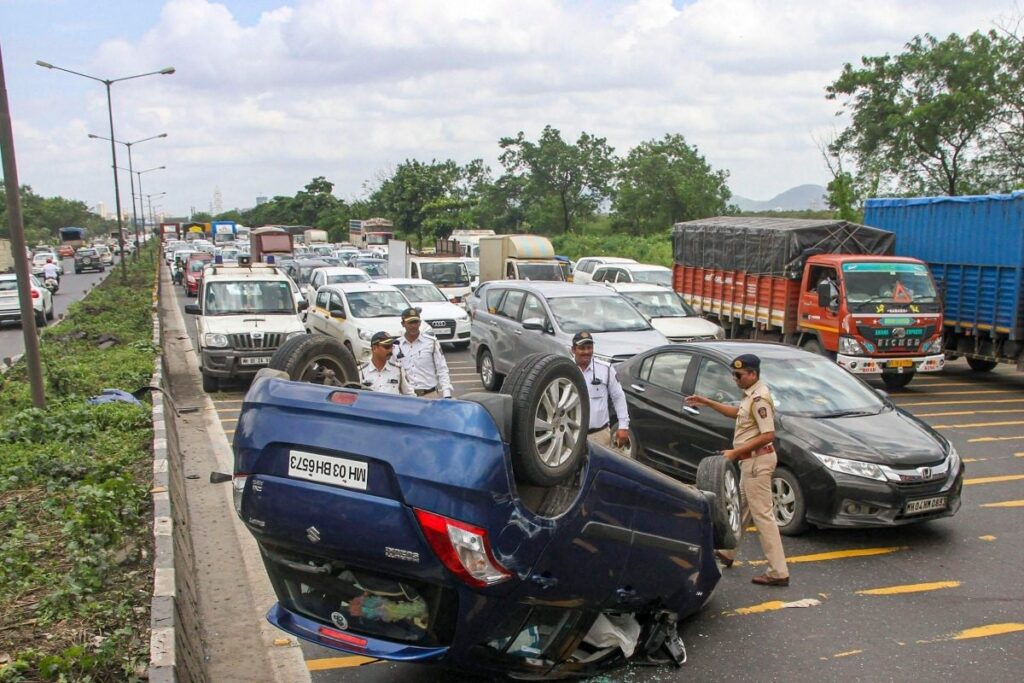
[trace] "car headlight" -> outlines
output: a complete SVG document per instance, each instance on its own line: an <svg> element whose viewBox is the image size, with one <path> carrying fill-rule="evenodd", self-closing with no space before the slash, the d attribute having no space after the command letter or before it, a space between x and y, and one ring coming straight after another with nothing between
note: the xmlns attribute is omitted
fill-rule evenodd
<svg viewBox="0 0 1024 683"><path fill-rule="evenodd" d="M961 459L956 448L951 442L947 442L949 447L947 455L948 472L955 475L958 471L961 463Z"/></svg>
<svg viewBox="0 0 1024 683"><path fill-rule="evenodd" d="M846 355L862 355L865 353L863 347L857 340L852 337L846 336L840 336L839 341L839 353Z"/></svg>
<svg viewBox="0 0 1024 683"><path fill-rule="evenodd" d="M464 312L460 312L455 315L455 320L460 322L467 321L469 318L468 314Z"/></svg>
<svg viewBox="0 0 1024 683"><path fill-rule="evenodd" d="M229 344L227 336L223 334L211 333L204 334L204 346L212 348L225 348L229 346Z"/></svg>
<svg viewBox="0 0 1024 683"><path fill-rule="evenodd" d="M373 332L364 328L358 328L358 334L359 338L365 341L371 341L373 334Z"/></svg>
<svg viewBox="0 0 1024 683"><path fill-rule="evenodd" d="M886 481L886 476L880 467L872 463L825 455L817 453L812 453L825 467L835 472L871 479L882 481Z"/></svg>

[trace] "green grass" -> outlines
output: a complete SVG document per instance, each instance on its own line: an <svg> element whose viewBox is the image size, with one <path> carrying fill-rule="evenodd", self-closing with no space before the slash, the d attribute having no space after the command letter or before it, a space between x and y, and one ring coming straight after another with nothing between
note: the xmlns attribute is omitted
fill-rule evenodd
<svg viewBox="0 0 1024 683"><path fill-rule="evenodd" d="M87 405L86 399L110 386L131 391L149 384L156 350L152 344L151 304L155 270L150 260L151 245L129 269L129 285L121 285L119 269L70 309L64 321L43 331L41 351L48 404L44 411L33 407L23 361L0 379L0 681L130 681L144 678L148 660L152 548L150 522L151 440L150 407L124 404ZM118 342L107 350L98 347L100 335L113 335Z"/></svg>

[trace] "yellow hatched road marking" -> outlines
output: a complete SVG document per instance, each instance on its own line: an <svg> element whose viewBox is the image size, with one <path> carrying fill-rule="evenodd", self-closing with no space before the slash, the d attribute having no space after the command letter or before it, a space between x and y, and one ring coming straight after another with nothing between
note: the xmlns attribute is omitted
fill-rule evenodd
<svg viewBox="0 0 1024 683"><path fill-rule="evenodd" d="M1024 407L1016 409L986 410L952 411L948 412L922 413L915 413L915 417L963 416L964 415L989 414L995 414L1018 413L1024 412Z"/></svg>
<svg viewBox="0 0 1024 683"><path fill-rule="evenodd" d="M857 591L857 595L892 595L922 592L959 587L962 583L958 581L941 581L928 583L898 585Z"/></svg>
<svg viewBox="0 0 1024 683"><path fill-rule="evenodd" d="M996 389L994 390L974 390L964 391L942 392L929 393L925 395L922 395L922 397L926 396L930 397L935 396L956 396L968 394L996 394L1015 393L1020 390L1000 389Z"/></svg>
<svg viewBox="0 0 1024 683"><path fill-rule="evenodd" d="M1024 439L1024 436L1009 436L1007 437L979 437L971 439L968 439L968 443L984 443L1000 441L1005 441L1020 440Z"/></svg>
<svg viewBox="0 0 1024 683"><path fill-rule="evenodd" d="M319 671L358 666L378 661L378 659L372 657L356 655L332 658L324 658L307 660L306 664L309 671Z"/></svg>
<svg viewBox="0 0 1024 683"><path fill-rule="evenodd" d="M843 559L884 555L908 549L908 545L888 547L853 549L794 556L786 558L787 563L803 563ZM753 560L746 563L750 565L757 565L766 564L767 560Z"/></svg>
<svg viewBox="0 0 1024 683"><path fill-rule="evenodd" d="M972 463L977 462L986 461L989 459L987 458L963 458L963 462L966 463Z"/></svg>
<svg viewBox="0 0 1024 683"><path fill-rule="evenodd" d="M837 653L832 656L834 658L840 658L854 655L863 653L863 650L859 649L852 650L838 653Z"/></svg>
<svg viewBox="0 0 1024 683"><path fill-rule="evenodd" d="M930 401L918 402L900 403L899 407L918 406L940 406L953 405L957 406L979 404L998 404L1020 402L1024 402L1024 397L1017 399L1003 399L981 400L959 401Z"/></svg>
<svg viewBox="0 0 1024 683"><path fill-rule="evenodd" d="M733 611L733 614L740 615L754 614L777 610L785 608L785 602L777 600L762 603L748 607L744 607L738 608Z"/></svg>
<svg viewBox="0 0 1024 683"><path fill-rule="evenodd" d="M1024 623L1012 623L1007 623L993 624L966 629L951 636L950 640L963 640L994 636L1024 631Z"/></svg>
<svg viewBox="0 0 1024 683"><path fill-rule="evenodd" d="M967 386L1000 386L1000 384L991 382L983 383L964 381L942 382L932 382L927 383L927 387L944 387ZM914 380L916 382L922 378L919 377Z"/></svg>
<svg viewBox="0 0 1024 683"><path fill-rule="evenodd" d="M997 537L993 535L984 535L979 537L980 540L989 541L989 542L994 541L998 538Z"/></svg>
<svg viewBox="0 0 1024 683"><path fill-rule="evenodd" d="M1014 500L1012 501L1006 501L986 504L982 504L981 507L988 508L1003 508L1024 507L1024 500Z"/></svg>
<svg viewBox="0 0 1024 683"><path fill-rule="evenodd" d="M220 420L223 423L233 422L237 423L240 417L236 416L234 417L221 417Z"/></svg>
<svg viewBox="0 0 1024 683"><path fill-rule="evenodd" d="M242 403L244 399L238 398L240 399L214 399L214 403L218 405L222 404L231 403Z"/></svg>
<svg viewBox="0 0 1024 683"><path fill-rule="evenodd" d="M982 477L966 479L963 482L964 485L972 485L1024 480L1024 474L1019 474L1017 475L1005 475Z"/></svg>
<svg viewBox="0 0 1024 683"><path fill-rule="evenodd" d="M935 429L958 429L977 428L1022 425L1024 425L1024 421L1004 421L977 423L943 424L931 425Z"/></svg>

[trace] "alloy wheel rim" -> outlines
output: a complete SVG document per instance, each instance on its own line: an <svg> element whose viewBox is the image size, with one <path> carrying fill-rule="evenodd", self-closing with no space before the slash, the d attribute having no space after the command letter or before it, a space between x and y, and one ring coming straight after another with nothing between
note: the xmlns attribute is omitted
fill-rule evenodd
<svg viewBox="0 0 1024 683"><path fill-rule="evenodd" d="M730 468L726 473L725 478L726 500L726 507L730 526L737 534L740 530L740 508L741 506L739 492L735 475Z"/></svg>
<svg viewBox="0 0 1024 683"><path fill-rule="evenodd" d="M492 383L493 377L493 366L489 355L485 355L481 361L481 376L484 383L488 385Z"/></svg>
<svg viewBox="0 0 1024 683"><path fill-rule="evenodd" d="M583 406L575 384L568 379L559 378L549 384L542 393L536 409L534 421L534 435L536 447L541 461L546 467L557 468L570 459L581 435Z"/></svg>
<svg viewBox="0 0 1024 683"><path fill-rule="evenodd" d="M776 519L780 525L785 525L791 522L795 513L796 500L795 493L793 489L788 482L777 477L772 479L772 494Z"/></svg>

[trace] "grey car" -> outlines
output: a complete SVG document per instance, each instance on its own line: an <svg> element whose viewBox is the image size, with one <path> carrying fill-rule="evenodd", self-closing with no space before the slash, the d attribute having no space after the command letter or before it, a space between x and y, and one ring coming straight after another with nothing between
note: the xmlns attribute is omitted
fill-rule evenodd
<svg viewBox="0 0 1024 683"><path fill-rule="evenodd" d="M505 375L524 357L539 352L569 355L573 334L585 330L591 332L595 340L595 357L614 363L623 361L642 351L667 343L665 336L651 325L628 300L604 287L556 282L494 281L483 284L470 299L472 323L471 334L471 351L484 387L491 391L499 389Z"/></svg>

